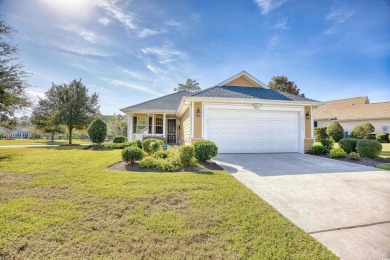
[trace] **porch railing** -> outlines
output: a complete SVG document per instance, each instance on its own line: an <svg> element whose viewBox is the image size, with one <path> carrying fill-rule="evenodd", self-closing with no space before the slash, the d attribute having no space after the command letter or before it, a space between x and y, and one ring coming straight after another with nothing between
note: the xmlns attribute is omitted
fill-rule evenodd
<svg viewBox="0 0 390 260"><path fill-rule="evenodd" d="M129 141L135 141L139 140L142 141L143 137L149 136L153 137L154 136L159 137L163 137L163 134L146 134L141 133L137 134L131 134L130 137L131 140Z"/></svg>

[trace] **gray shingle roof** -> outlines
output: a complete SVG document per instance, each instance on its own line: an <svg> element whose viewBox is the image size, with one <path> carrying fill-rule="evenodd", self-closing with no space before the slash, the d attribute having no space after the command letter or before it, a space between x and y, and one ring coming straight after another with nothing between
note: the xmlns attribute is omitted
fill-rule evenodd
<svg viewBox="0 0 390 260"><path fill-rule="evenodd" d="M183 96L191 96L191 92L185 90L183 91L182 91L171 94L161 97L154 99L141 103L131 106L127 107L121 110L149 110L168 111L177 110Z"/></svg>
<svg viewBox="0 0 390 260"><path fill-rule="evenodd" d="M228 86L216 86L211 88L195 93L191 96L200 97L207 97L228 98L232 98L255 99L265 99L272 100L293 101L307 101L314 102L316 101L306 98L273 90L274 89L268 89L257 87L250 87Z"/></svg>

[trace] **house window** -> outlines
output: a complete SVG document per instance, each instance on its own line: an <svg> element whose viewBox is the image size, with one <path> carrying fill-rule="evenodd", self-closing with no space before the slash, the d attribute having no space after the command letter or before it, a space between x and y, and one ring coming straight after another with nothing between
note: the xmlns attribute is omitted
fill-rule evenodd
<svg viewBox="0 0 390 260"><path fill-rule="evenodd" d="M317 121L314 121L314 127L316 128L318 125Z"/></svg>
<svg viewBox="0 0 390 260"><path fill-rule="evenodd" d="M149 133L149 118L147 117L137 117L136 129L136 133L141 133L145 134Z"/></svg>
<svg viewBox="0 0 390 260"><path fill-rule="evenodd" d="M163 118L155 118L155 133L158 134L163 134Z"/></svg>

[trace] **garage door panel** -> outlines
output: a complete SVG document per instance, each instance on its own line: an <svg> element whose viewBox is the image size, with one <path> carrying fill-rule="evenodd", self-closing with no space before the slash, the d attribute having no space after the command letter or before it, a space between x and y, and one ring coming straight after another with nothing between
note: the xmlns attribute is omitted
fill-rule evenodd
<svg viewBox="0 0 390 260"><path fill-rule="evenodd" d="M216 143L221 153L265 153L288 152L298 152L298 112L271 111L236 110L216 109L209 109L207 112L207 130L208 138Z"/></svg>

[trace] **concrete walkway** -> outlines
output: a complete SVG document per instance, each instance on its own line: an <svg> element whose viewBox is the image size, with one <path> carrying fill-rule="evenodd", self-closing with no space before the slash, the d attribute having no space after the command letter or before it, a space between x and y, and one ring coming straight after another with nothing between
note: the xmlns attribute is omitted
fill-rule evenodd
<svg viewBox="0 0 390 260"><path fill-rule="evenodd" d="M325 158L299 154L221 154L214 160L241 182L265 200L294 223L310 234L336 254L343 259L381 259L390 258L390 172L356 164L343 162Z"/></svg>

